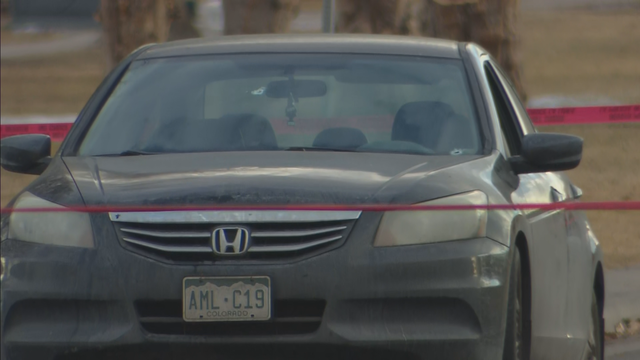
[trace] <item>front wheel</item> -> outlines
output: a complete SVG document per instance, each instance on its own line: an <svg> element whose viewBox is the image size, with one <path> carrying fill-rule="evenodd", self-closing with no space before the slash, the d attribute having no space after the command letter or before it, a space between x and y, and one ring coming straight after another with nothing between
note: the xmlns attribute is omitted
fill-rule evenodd
<svg viewBox="0 0 640 360"><path fill-rule="evenodd" d="M516 248L511 268L508 305L507 314L507 323L503 356L503 360L524 360L528 359L528 354L526 354L526 349L523 336L523 323L522 278L521 259L519 250Z"/></svg>
<svg viewBox="0 0 640 360"><path fill-rule="evenodd" d="M584 360L603 360L603 342L601 320L600 313L595 292L594 290L592 293L591 320L590 325L588 342L585 357L584 355Z"/></svg>

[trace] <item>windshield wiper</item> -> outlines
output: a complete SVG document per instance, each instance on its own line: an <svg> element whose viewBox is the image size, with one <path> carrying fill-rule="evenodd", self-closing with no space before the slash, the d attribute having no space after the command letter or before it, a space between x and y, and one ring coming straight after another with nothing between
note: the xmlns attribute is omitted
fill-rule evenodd
<svg viewBox="0 0 640 360"><path fill-rule="evenodd" d="M120 153L114 154L108 154L98 155L101 156L109 157L128 156L132 156L149 155L160 154L155 152L150 152L139 150L130 149Z"/></svg>
<svg viewBox="0 0 640 360"><path fill-rule="evenodd" d="M354 149L335 148L315 147L305 147L300 146L296 147L289 147L282 150L287 151L319 151L338 152L358 152L358 150Z"/></svg>

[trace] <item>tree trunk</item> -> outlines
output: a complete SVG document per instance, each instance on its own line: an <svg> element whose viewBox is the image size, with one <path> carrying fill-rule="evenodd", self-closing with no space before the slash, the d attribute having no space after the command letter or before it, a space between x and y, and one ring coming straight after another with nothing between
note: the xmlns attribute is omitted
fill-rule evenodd
<svg viewBox="0 0 640 360"><path fill-rule="evenodd" d="M423 0L424 4L422 16L422 33L426 36L474 42L486 49L494 57L509 76L524 102L527 96L522 82L519 52L519 40L517 30L517 26L519 7L519 0Z"/></svg>
<svg viewBox="0 0 640 360"><path fill-rule="evenodd" d="M195 27L194 23L196 15L196 11L197 1L193 0L175 0L175 19L171 24L168 39L170 41L202 37L201 36L200 31Z"/></svg>
<svg viewBox="0 0 640 360"><path fill-rule="evenodd" d="M507 73L525 102L526 94L522 82L518 46L517 25L519 6L519 0L340 0L338 8L337 32L415 35L420 35L462 41L476 42L492 54Z"/></svg>
<svg viewBox="0 0 640 360"><path fill-rule="evenodd" d="M288 32L292 21L298 15L300 0L223 0L224 12L224 35L249 34L278 33L283 33Z"/></svg>
<svg viewBox="0 0 640 360"><path fill-rule="evenodd" d="M341 0L338 2L337 15L337 32L350 33L363 33L386 34L409 35L419 35L421 29L419 25L417 16L420 3L415 0Z"/></svg>
<svg viewBox="0 0 640 360"><path fill-rule="evenodd" d="M166 41L168 37L172 19L174 15L174 9L173 0L102 0L99 18L103 26L104 36L109 54L108 59L108 68L112 68L137 48L148 43L157 43Z"/></svg>

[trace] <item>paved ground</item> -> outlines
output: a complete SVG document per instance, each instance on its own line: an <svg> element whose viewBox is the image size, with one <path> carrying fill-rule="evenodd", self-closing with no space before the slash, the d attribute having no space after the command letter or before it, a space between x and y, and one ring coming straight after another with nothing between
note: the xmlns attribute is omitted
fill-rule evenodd
<svg viewBox="0 0 640 360"><path fill-rule="evenodd" d="M606 331L614 331L614 326L625 318L634 319L640 318L640 266L630 268L605 271L605 311Z"/></svg>
<svg viewBox="0 0 640 360"><path fill-rule="evenodd" d="M90 46L96 43L100 38L102 32L96 30L82 31L65 33L62 38L44 42L32 43L1 45L0 58L5 59L17 58L42 55L63 52L67 52L82 49Z"/></svg>
<svg viewBox="0 0 640 360"><path fill-rule="evenodd" d="M521 5L523 10L541 10L583 7L596 7L607 8L632 5L640 5L640 1L636 0L521 0Z"/></svg>
<svg viewBox="0 0 640 360"><path fill-rule="evenodd" d="M606 360L636 360L640 359L640 337L631 338L619 340L609 343L605 347L605 356Z"/></svg>
<svg viewBox="0 0 640 360"><path fill-rule="evenodd" d="M606 106L623 105L623 103L617 100L604 96L599 95L585 96L576 96L554 95L546 95L548 96L533 97L528 100L528 107L533 108L546 108L569 107L594 106Z"/></svg>

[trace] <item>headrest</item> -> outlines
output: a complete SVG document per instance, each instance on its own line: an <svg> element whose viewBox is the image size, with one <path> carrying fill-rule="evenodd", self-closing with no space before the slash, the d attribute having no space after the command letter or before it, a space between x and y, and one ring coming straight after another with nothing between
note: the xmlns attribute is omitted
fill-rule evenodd
<svg viewBox="0 0 640 360"><path fill-rule="evenodd" d="M421 101L408 103L402 106L398 111L395 117L392 129L392 140L397 141L410 141L424 146L433 150L437 143L439 134L444 123L450 117L455 114L452 108L446 103L435 101Z"/></svg>
<svg viewBox="0 0 640 360"><path fill-rule="evenodd" d="M262 116L251 114L230 114L217 119L190 120L178 119L163 127L153 136L148 148L168 151L189 152L260 150L272 150L277 149L277 142L274 131L269 121Z"/></svg>
<svg viewBox="0 0 640 360"><path fill-rule="evenodd" d="M241 149L252 150L271 150L277 148L277 142L274 130L271 124L266 118L259 115L251 114L229 114L220 118L220 122L231 129L232 135L238 142Z"/></svg>

